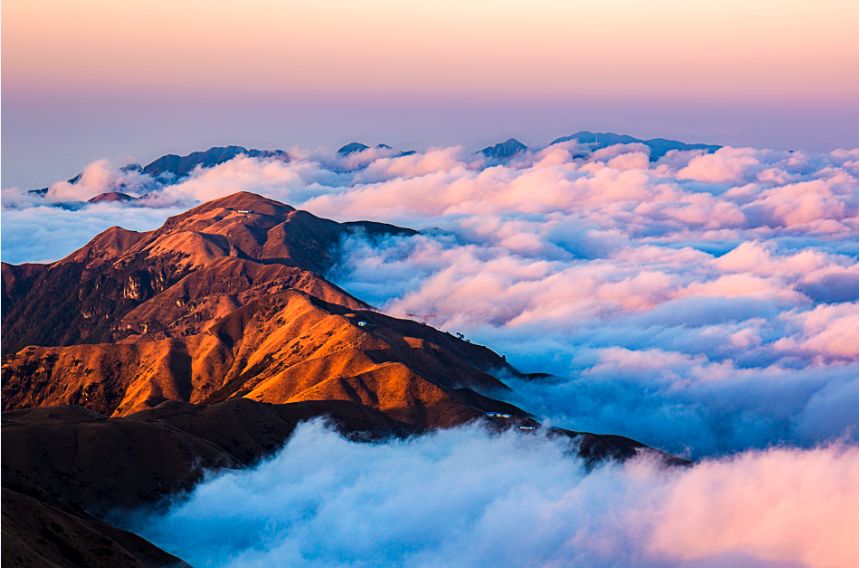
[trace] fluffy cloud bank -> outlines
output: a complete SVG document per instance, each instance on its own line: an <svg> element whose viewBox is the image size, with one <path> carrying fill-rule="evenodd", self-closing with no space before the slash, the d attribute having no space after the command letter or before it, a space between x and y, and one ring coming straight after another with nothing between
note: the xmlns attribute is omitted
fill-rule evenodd
<svg viewBox="0 0 859 568"><path fill-rule="evenodd" d="M565 442L516 433L491 434L477 427L441 432L411 440L372 444L349 443L317 422L301 426L283 451L254 469L222 474L211 478L164 514L134 516L126 522L152 541L197 566L486 566L741 566L847 568L859 555L854 529L859 525L859 449L835 446L806 450L775 449L699 463L692 467L667 469L644 458L621 464L605 464L589 472Z"/></svg>
<svg viewBox="0 0 859 568"><path fill-rule="evenodd" d="M2 217L2 261L16 264L26 262L53 262L86 244L96 234L114 225L119 225L132 230L152 230L161 225L167 216L181 212L184 208L169 207L165 208L126 207L114 204L98 204L75 210L40 205L31 207L3 209Z"/></svg>
<svg viewBox="0 0 859 568"><path fill-rule="evenodd" d="M67 205L120 185L144 189L153 182L99 163L89 166L80 184L55 183L44 200L12 189L3 191L3 258L15 262L58 259L110 224L145 230L193 204L242 190L254 191L338 220L371 219L421 228L420 236L343 242L344 260L328 277L358 296L395 315L423 320L493 347L523 371L549 371L553 377L528 381L509 378L511 400L551 423L576 429L622 434L702 461L687 469L666 469L644 458L587 470L560 441L514 433L496 435L467 427L404 441L368 445L347 442L318 423L302 426L283 451L254 469L214 476L165 513L125 516L129 527L198 566L307 566L450 565L718 567L726 566L845 567L855 564L859 523L859 414L859 149L820 154L726 147L711 154L674 151L651 163L647 147L629 143L591 152L581 145L559 144L518 155L507 164L491 165L460 147L438 148L405 156L379 147L345 157L291 148L291 162L240 157L151 192L135 205Z"/></svg>
<svg viewBox="0 0 859 568"><path fill-rule="evenodd" d="M4 189L3 257L11 262L60 258L108 224L150 229L178 209L241 190L254 191L338 220L370 219L403 224L422 230L421 236L370 243L357 240L344 243L346 260L329 276L356 295L395 315L419 319L491 346L524 371L548 371L556 377L537 382L514 382L513 401L555 423L572 428L624 434L669 450L698 457L786 443L808 447L840 437L859 441L859 352L856 332L859 294L859 149L814 153L726 147L715 152L673 151L651 163L647 146L629 143L591 151L585 144L564 143L519 154L506 164L490 164L462 147L436 148L407 155L378 147L346 156L290 148L290 162L240 157L151 192L134 206L89 206L73 210L44 207L47 202ZM51 191L82 191L80 199L120 182L145 188L147 182L99 162L87 168L81 185L54 184Z"/></svg>

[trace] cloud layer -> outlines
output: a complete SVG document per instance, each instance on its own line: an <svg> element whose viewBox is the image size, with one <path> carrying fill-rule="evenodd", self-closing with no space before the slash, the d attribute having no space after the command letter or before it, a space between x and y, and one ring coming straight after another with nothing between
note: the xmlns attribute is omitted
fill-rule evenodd
<svg viewBox="0 0 859 568"><path fill-rule="evenodd" d="M319 423L301 426L283 451L254 469L213 476L165 512L124 514L123 522L164 548L199 566L299 566L456 565L716 567L847 567L858 557L859 377L859 149L820 154L726 147L712 154L674 151L651 163L647 147L630 143L597 150L568 143L520 154L506 164L491 166L462 147L436 148L405 156L376 149L343 158L323 151L292 148L290 163L240 157L149 193L133 206L69 204L120 186L144 194L155 182L98 162L87 168L82 184L55 183L44 200L10 188L3 193L3 258L14 262L60 258L110 224L146 230L195 203L243 190L254 191L338 220L370 219L413 226L421 235L369 242L355 237L343 243L345 260L328 277L358 296L395 315L422 320L493 347L523 371L550 371L552 377L527 381L507 377L512 400L552 424L582 430L623 434L699 461L691 468L666 469L644 458L587 470L562 442L516 433L490 434L474 426L381 445L346 442Z"/></svg>
<svg viewBox="0 0 859 568"><path fill-rule="evenodd" d="M744 453L728 459L701 462L693 467L667 469L644 458L587 470L565 442L520 433L491 434L474 426L407 440L368 445L347 441L317 422L301 426L283 451L254 469L222 474L210 479L164 513L127 516L124 522L157 544L197 566L488 566L642 566L659 567L772 566L847 567L859 554L854 528L859 527L859 450L833 445L812 450L775 450Z"/></svg>
<svg viewBox="0 0 859 568"><path fill-rule="evenodd" d="M98 162L88 167L81 185L53 184L46 200L4 189L3 254L8 261L59 258L109 223L148 229L182 208L241 190L254 191L338 220L371 219L408 225L422 230L421 236L369 243L357 239L345 243L346 261L329 276L358 296L395 315L419 319L491 346L524 371L548 371L556 377L537 382L513 381L513 400L556 424L572 428L624 434L672 451L693 456L717 455L784 442L807 447L837 438L859 440L859 349L859 261L859 149L814 153L726 147L714 153L674 151L651 163L646 145L617 145L591 152L589 146L564 143L519 154L506 164L492 166L462 147L434 148L408 155L376 148L344 157L317 150L290 149L291 162L240 157L147 194L135 207L99 205L73 209L46 208L80 190L79 199L118 187L146 189L154 182Z"/></svg>

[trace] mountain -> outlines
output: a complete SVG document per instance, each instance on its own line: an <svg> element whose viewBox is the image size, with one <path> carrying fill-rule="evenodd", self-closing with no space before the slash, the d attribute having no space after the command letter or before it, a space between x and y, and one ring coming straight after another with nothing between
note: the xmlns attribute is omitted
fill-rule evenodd
<svg viewBox="0 0 859 568"><path fill-rule="evenodd" d="M195 406L171 403L121 419L110 419L76 405L11 411L3 414L2 437L3 566L18 566L185 566L182 562L139 537L98 520L114 509L157 504L177 493L191 489L209 469L246 467L281 447L299 422L324 414L342 434L361 440L411 433L406 427L361 405L344 401L318 401L276 406L240 399L209 406Z"/></svg>
<svg viewBox="0 0 859 568"><path fill-rule="evenodd" d="M362 143L356 142L352 142L343 146L337 150L337 153L342 156L345 156L350 154L365 151L370 147Z"/></svg>
<svg viewBox="0 0 859 568"><path fill-rule="evenodd" d="M300 422L323 414L342 435L357 439L374 439L411 434L415 431L379 412L350 401L311 401L280 405L265 404L241 398L210 405L191 405L172 401L122 418L108 418L92 410L73 405L15 410L3 413L3 486L22 493L35 495L57 506L73 510L83 508L94 514L103 514L115 507L128 508L157 502L178 492L190 490L208 469L247 467L280 447Z"/></svg>
<svg viewBox="0 0 859 568"><path fill-rule="evenodd" d="M531 430L543 427L526 411L501 400L510 389L498 377L523 376L495 352L423 324L382 314L327 280L324 275L341 261L343 238L360 235L368 239L415 235L414 230L366 221L338 223L251 193L241 192L200 205L171 218L156 230L140 233L113 226L64 259L51 264L2 265L2 398L3 562L11 565L164 566L178 561L139 537L106 524L102 516L112 507L153 506L194 486L206 471L250 466L282 447L299 421L326 416L342 434L361 440L406 436L480 420L489 428ZM608 458L625 459L650 449L627 438L548 428L546 434L562 438L589 463ZM682 463L657 452L668 463Z"/></svg>
<svg viewBox="0 0 859 568"><path fill-rule="evenodd" d="M183 156L172 154L165 155L144 166L141 171L156 178L166 177L172 180L185 177L198 167L209 168L226 162L238 156L242 155L253 158L272 158L284 161L290 160L288 154L282 150L268 150L248 149L241 146L227 146L225 147L213 147L203 151L194 152Z"/></svg>
<svg viewBox="0 0 859 568"><path fill-rule="evenodd" d="M590 146L592 151L614 145L638 143L646 145L650 148L650 161L657 161L670 151L675 150L702 150L708 153L714 152L722 147L717 145L694 143L687 143L679 141L661 138L656 138L644 140L627 135L604 132L597 133L586 131L580 131L568 136L558 138L552 141L550 145L571 141Z"/></svg>
<svg viewBox="0 0 859 568"><path fill-rule="evenodd" d="M123 192L108 192L102 193L88 200L88 203L125 203L135 201L138 199Z"/></svg>
<svg viewBox="0 0 859 568"><path fill-rule="evenodd" d="M224 147L213 147L203 151L197 151L183 156L172 154L163 155L144 166L135 163L127 164L119 169L124 172L135 172L148 175L156 179L157 184L164 183L174 183L180 181L186 177L196 168L209 168L219 165L242 155L254 158L268 158L280 160L286 162L291 158L284 150L268 150L250 149L240 146L226 146ZM32 195L45 196L50 191L48 187L27 191ZM120 192L125 188L124 184L113 188L111 192L104 193L90 200L90 202L104 195L109 195L113 192ZM79 173L66 181L73 185L80 181L83 173Z"/></svg>
<svg viewBox="0 0 859 568"><path fill-rule="evenodd" d="M203 204L167 220L161 228L144 233L112 227L69 256L52 264L2 265L3 410L76 404L107 416L125 416L172 401L204 406L241 397L276 405L314 400L346 400L384 413L392 419L418 429L453 426L497 412L508 416L493 421L508 425L533 423L527 412L495 399L508 389L497 377L521 375L504 358L486 348L425 325L384 315L325 279L325 273L340 261L340 244L345 237L359 234L371 240L392 235L414 235L413 230L367 221L337 223L245 191Z"/></svg>
<svg viewBox="0 0 859 568"><path fill-rule="evenodd" d="M499 410L525 418L525 413L506 404L489 399L478 393L502 391L506 388L488 372L507 369L506 363L494 353L423 325L329 303L294 289L267 295L229 312L201 331L182 331L188 335L153 340L149 333L117 343L82 344L65 347L27 347L4 361L3 407L9 409L77 403L107 415L122 416L172 400L204 405L240 396L272 404L322 399L349 400L383 411L394 419L424 428L456 425Z"/></svg>
<svg viewBox="0 0 859 568"><path fill-rule="evenodd" d="M337 154L341 156L346 156L355 153L361 152L370 149L368 145L358 142L352 142L343 146L337 150ZM382 143L375 145L375 149L382 150L392 150L393 148L389 145ZM408 152L397 152L398 156L406 155L414 153L412 150Z"/></svg>
<svg viewBox="0 0 859 568"><path fill-rule="evenodd" d="M517 154L528 150L527 146L514 138L511 138L503 142L483 148L480 152L482 155L491 161L498 162L502 162L507 160Z"/></svg>
<svg viewBox="0 0 859 568"><path fill-rule="evenodd" d="M448 426L472 419L487 411L502 409L524 417L524 413L477 393L505 389L490 371L514 372L501 357L485 349L423 325L382 315L323 278L322 274L337 262L339 242L347 235L413 234L410 230L368 222L338 224L251 193L240 193L202 205L166 221L161 228L144 234L112 227L63 260L46 267L4 265L4 340L8 350L4 360L3 409L77 403L107 415L124 415L171 400L201 404L242 396L273 404L318 399L354 400L420 427Z"/></svg>
<svg viewBox="0 0 859 568"><path fill-rule="evenodd" d="M151 176L155 180L146 191L183 180L196 168L211 168L240 156L274 159L286 162L290 160L288 153L282 150L270 150L250 149L240 146L232 145L193 152L186 155L166 154L143 166L135 163L128 164L119 169L124 172L135 172ZM572 141L588 146L594 150L617 144L641 143L651 148L650 159L656 161L672 150L702 150L706 152L713 152L719 149L719 145L691 143L661 138L641 139L626 135L604 132L597 133L586 131L582 131L555 139L549 145ZM479 150L491 165L500 164L529 148L513 137L503 142ZM338 156L345 156L371 149L368 145L358 142L350 142L337 150ZM125 198L109 197L113 192L120 193L127 189L124 185L119 185L108 192L95 197L89 202L120 201L131 201ZM29 190L30 195L47 196L49 187ZM401 157L415 154L413 150L393 152L392 157ZM82 173L67 180L72 186L80 181ZM372 148L383 150L392 150L391 146L381 143Z"/></svg>
<svg viewBox="0 0 859 568"><path fill-rule="evenodd" d="M4 346L8 353L28 345L65 345L119 341L133 335L147 340L199 332L213 319L259 297L294 288L328 301L355 308L367 306L317 275L337 262L336 248L344 236L361 233L376 236L414 233L410 230L372 222L339 224L250 193L241 193L207 203L170 219L158 230L140 233L113 226L64 259L50 265L3 266L3 318Z"/></svg>
<svg viewBox="0 0 859 568"><path fill-rule="evenodd" d="M109 418L80 406L60 406L9 411L2 414L3 564L11 566L55 565L60 566L184 566L182 562L137 536L98 520L106 514L136 507L158 506L175 495L188 491L211 470L248 467L280 448L301 421L324 415L342 435L364 441L411 435L415 430L363 405L347 401L325 400L273 405L240 398L210 405L190 405L171 401L125 417ZM590 460L632 456L641 446L628 439L560 431L553 435L568 438L571 452L577 450Z"/></svg>
<svg viewBox="0 0 859 568"><path fill-rule="evenodd" d="M2 492L2 563L5 568L63 567L113 568L119 566L132 568L163 567L181 568L189 566L174 556L162 550L135 534L116 528L81 511L71 511L48 503L43 500L6 488L5 480Z"/></svg>

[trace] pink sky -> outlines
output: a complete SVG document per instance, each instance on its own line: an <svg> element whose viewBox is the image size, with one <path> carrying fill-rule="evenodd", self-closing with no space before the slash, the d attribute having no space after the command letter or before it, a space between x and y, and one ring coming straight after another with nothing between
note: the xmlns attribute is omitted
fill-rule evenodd
<svg viewBox="0 0 859 568"><path fill-rule="evenodd" d="M706 2L611 0L600 2L531 1L456 2L449 0L413 3L390 0L308 2L253 0L237 3L213 1L6 0L3 4L4 157L8 159L3 185L38 182L47 170L62 176L94 158L133 154L144 161L166 151L187 151L206 144L241 143L252 145L337 144L354 137L382 137L389 142L416 145L457 142L490 143L495 136L517 135L535 143L582 128L629 131L644 136L665 135L728 143L820 148L856 144L859 119L859 43L854 32L859 6L855 1L785 2L775 0Z"/></svg>

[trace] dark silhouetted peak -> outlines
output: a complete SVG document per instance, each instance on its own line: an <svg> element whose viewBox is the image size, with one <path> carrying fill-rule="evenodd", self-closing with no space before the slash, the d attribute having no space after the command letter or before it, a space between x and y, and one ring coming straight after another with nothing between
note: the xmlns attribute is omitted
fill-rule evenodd
<svg viewBox="0 0 859 568"><path fill-rule="evenodd" d="M28 194L33 195L42 196L42 197L46 196L50 188L47 187L36 189L28 190ZM67 182L71 184L75 184L80 181L83 173L79 173L73 177L68 179Z"/></svg>
<svg viewBox="0 0 859 568"><path fill-rule="evenodd" d="M207 168L224 163L238 156L242 155L254 158L273 158L288 161L288 154L281 150L265 150L249 149L239 146L228 146L224 147L214 147L204 151L194 152L185 156L170 154L161 157L142 168L142 172L154 177L165 176L179 178L189 175L196 167Z"/></svg>
<svg viewBox="0 0 859 568"><path fill-rule="evenodd" d="M671 150L703 150L709 153L717 151L721 146L708 144L690 143L662 138L642 139L628 135L609 132L600 132L580 131L571 135L558 138L552 141L549 145L573 141L583 145L590 145L591 151L619 144L626 144L639 143L650 147L650 161L658 160Z"/></svg>
<svg viewBox="0 0 859 568"><path fill-rule="evenodd" d="M351 142L338 149L337 153L343 156L348 155L359 152L369 149L369 146L362 143L356 142Z"/></svg>
<svg viewBox="0 0 859 568"><path fill-rule="evenodd" d="M481 152L483 156L491 160L502 161L527 150L527 146L514 138L511 138L503 142L482 149Z"/></svg>
<svg viewBox="0 0 859 568"><path fill-rule="evenodd" d="M642 143L643 140L627 135L618 134L609 132L600 132L580 131L571 135L558 138L552 141L550 145L564 142L573 141L583 144L588 144L595 145L600 148L618 144Z"/></svg>
<svg viewBox="0 0 859 568"><path fill-rule="evenodd" d="M161 183L177 181L187 176L197 167L208 168L224 163L238 156L242 155L253 158L267 158L280 160L285 162L290 160L288 154L282 150L267 150L249 149L239 146L228 146L224 147L214 147L204 151L194 152L184 156L169 154L162 156L145 166L135 163L128 164L120 168L120 172L129 173L134 172L150 175L157 180L155 184L147 184L151 187L137 188L141 191L148 191ZM31 195L45 196L50 188L28 190ZM82 174L80 173L66 181L74 185L80 181ZM121 190L127 186L120 184L111 189Z"/></svg>
<svg viewBox="0 0 859 568"><path fill-rule="evenodd" d="M658 160L670 151L675 150L685 151L694 150L702 150L707 153L711 153L718 150L722 147L719 145L696 143L687 143L679 141L661 138L654 138L643 142L651 148L651 160Z"/></svg>
<svg viewBox="0 0 859 568"><path fill-rule="evenodd" d="M378 144L376 146L377 149L388 150L392 149L393 148L389 145L382 143Z"/></svg>
<svg viewBox="0 0 859 568"><path fill-rule="evenodd" d="M106 192L97 195L94 197L88 200L88 203L123 203L135 201L138 199L123 192Z"/></svg>

